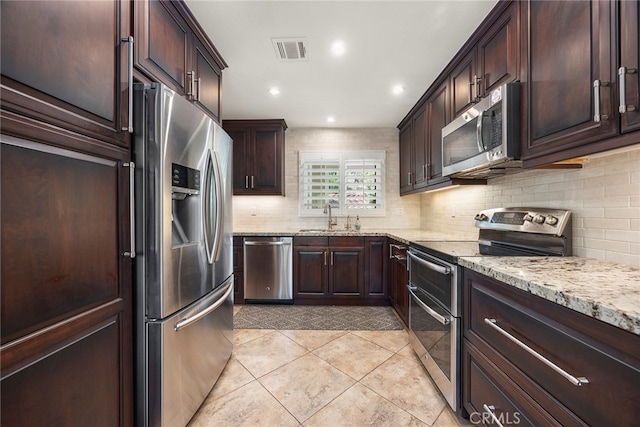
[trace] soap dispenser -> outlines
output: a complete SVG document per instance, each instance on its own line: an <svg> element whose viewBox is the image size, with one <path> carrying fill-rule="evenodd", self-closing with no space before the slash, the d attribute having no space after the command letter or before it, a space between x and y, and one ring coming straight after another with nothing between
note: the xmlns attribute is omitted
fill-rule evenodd
<svg viewBox="0 0 640 427"><path fill-rule="evenodd" d="M361 225L360 220L358 215L354 224L354 226L356 231L359 231L361 227Z"/></svg>

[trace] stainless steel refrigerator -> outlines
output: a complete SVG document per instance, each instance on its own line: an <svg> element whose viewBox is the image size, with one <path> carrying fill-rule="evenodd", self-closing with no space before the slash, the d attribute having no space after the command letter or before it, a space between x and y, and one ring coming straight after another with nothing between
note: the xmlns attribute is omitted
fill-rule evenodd
<svg viewBox="0 0 640 427"><path fill-rule="evenodd" d="M233 290L231 197L232 191L232 143L230 138L215 122L187 100L163 85L154 83L149 85L136 84L134 112L135 206L135 233L138 249L135 256L136 406L136 426L184 426L190 420L218 379L232 352L233 340Z"/></svg>

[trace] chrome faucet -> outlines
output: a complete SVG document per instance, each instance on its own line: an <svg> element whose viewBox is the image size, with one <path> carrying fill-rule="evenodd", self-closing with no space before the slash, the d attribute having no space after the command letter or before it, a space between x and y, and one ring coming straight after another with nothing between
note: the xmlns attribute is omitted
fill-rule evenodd
<svg viewBox="0 0 640 427"><path fill-rule="evenodd" d="M346 219L345 230L350 230L351 228L350 220L350 216L348 215Z"/></svg>
<svg viewBox="0 0 640 427"><path fill-rule="evenodd" d="M332 230L332 226L337 225L337 219L334 219L332 215L332 210L331 205L327 202L324 209L324 213L328 213L328 230Z"/></svg>

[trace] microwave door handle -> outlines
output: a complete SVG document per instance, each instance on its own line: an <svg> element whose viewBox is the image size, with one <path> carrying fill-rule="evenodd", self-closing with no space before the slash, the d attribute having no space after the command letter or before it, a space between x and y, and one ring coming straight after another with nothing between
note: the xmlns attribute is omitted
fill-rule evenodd
<svg viewBox="0 0 640 427"><path fill-rule="evenodd" d="M477 119L477 138L476 140L479 151L479 153L481 153L485 150L483 138L483 121L484 113L485 112L481 111Z"/></svg>

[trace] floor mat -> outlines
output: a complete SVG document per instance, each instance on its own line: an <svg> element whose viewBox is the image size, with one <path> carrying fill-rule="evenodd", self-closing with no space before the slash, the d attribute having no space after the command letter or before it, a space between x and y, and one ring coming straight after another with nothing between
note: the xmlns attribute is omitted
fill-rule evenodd
<svg viewBox="0 0 640 427"><path fill-rule="evenodd" d="M402 330L403 326L390 306L314 306L296 305L246 304L234 315L234 329L267 329L290 330Z"/></svg>

